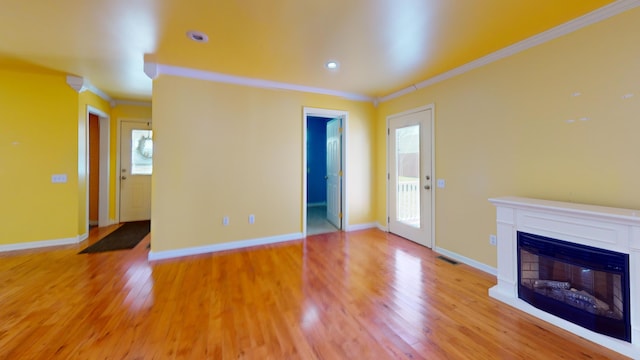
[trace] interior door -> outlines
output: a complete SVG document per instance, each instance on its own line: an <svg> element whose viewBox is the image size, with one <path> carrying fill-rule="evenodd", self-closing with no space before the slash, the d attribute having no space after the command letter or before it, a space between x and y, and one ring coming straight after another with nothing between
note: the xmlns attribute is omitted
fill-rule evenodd
<svg viewBox="0 0 640 360"><path fill-rule="evenodd" d="M89 114L88 118L89 130L89 172L88 176L89 180L89 217L88 217L90 225L99 225L99 198L100 188L99 184L100 178L100 120L98 116L94 114Z"/></svg>
<svg viewBox="0 0 640 360"><path fill-rule="evenodd" d="M327 122L327 136L326 140L327 156L327 220L339 229L341 229L342 212L341 205L341 182L342 178L341 157L341 135L342 131L340 117Z"/></svg>
<svg viewBox="0 0 640 360"><path fill-rule="evenodd" d="M389 118L388 145L389 180L388 184L389 204L389 231L413 241L428 247L432 246L431 232L432 224L431 204L432 200L431 147L432 112L431 108Z"/></svg>
<svg viewBox="0 0 640 360"><path fill-rule="evenodd" d="M153 161L153 136L150 122L143 122L123 121L121 125L120 156L120 218L121 222L145 220L149 220L151 216L151 180Z"/></svg>

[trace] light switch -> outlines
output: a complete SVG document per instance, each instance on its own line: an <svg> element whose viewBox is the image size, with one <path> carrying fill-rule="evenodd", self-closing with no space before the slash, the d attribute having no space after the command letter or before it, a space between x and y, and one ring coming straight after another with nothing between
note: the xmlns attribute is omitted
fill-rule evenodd
<svg viewBox="0 0 640 360"><path fill-rule="evenodd" d="M437 182L437 187L440 188L445 188L445 180L443 179L438 179Z"/></svg>
<svg viewBox="0 0 640 360"><path fill-rule="evenodd" d="M66 183L67 181L67 174L55 174L51 176L51 182L54 183Z"/></svg>

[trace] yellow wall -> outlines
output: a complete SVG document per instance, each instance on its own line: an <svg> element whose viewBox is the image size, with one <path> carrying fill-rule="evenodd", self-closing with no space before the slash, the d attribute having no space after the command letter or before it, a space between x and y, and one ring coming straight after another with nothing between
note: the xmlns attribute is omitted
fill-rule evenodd
<svg viewBox="0 0 640 360"><path fill-rule="evenodd" d="M96 109L108 115L111 111L109 102L108 102L97 95L89 91L82 91L79 96L77 132L78 136L78 157L77 161L78 191L78 234L81 235L88 233L88 210L87 206L88 202L87 190L88 182L88 111L89 107Z"/></svg>
<svg viewBox="0 0 640 360"><path fill-rule="evenodd" d="M372 132L373 104L344 100L334 97L287 91L272 91L170 76L160 76L154 83L153 101L154 157L154 175L152 179L152 251L161 251L297 233L302 231L302 156L303 142L302 115L304 106L349 111L349 138L347 142L348 165L347 192L350 205L349 216L351 224L374 222L373 188L370 183L374 168ZM222 216L230 216L230 226L222 226ZM255 214L256 224L249 225L247 219L250 214Z"/></svg>
<svg viewBox="0 0 640 360"><path fill-rule="evenodd" d="M495 208L486 200L491 197L511 195L640 209L640 140L640 49L637 36L640 32L640 9L636 9L494 63L380 105L377 120L377 142L381 145L375 150L379 165L376 171L376 179L385 179L386 116L428 104L435 103L435 141L436 177L446 179L446 189L436 189L436 245L491 266L496 266L495 248L488 244L489 234L495 234ZM386 223L385 182L376 183L377 217L379 222ZM628 93L635 93L634 97L622 99ZM581 96L571 96L578 91Z"/></svg>
<svg viewBox="0 0 640 360"><path fill-rule="evenodd" d="M109 192L110 196L109 203L109 220L114 221L116 217L116 194L116 183L118 180L119 170L116 169L117 161L117 150L119 146L118 141L119 121L123 119L148 120L152 120L152 108L150 102L148 106L142 105L122 104L118 104L111 109L110 130L110 167Z"/></svg>
<svg viewBox="0 0 640 360"><path fill-rule="evenodd" d="M386 224L386 118L390 115L428 104L435 104L435 138L436 178L446 179L447 188L436 190L436 246L495 267L495 248L488 244L488 235L495 233L495 210L486 199L496 196L513 195L640 209L640 189L635 182L640 176L640 143L635 139L640 132L640 48L634 34L640 33L640 9L635 9L534 48L380 105L376 110L371 104L306 93L257 89L161 75L154 83L153 113L155 172L153 178L152 213L153 251L159 251L297 233L302 229L302 110L305 106L349 111L347 187L350 225L374 222ZM86 105L91 105L111 115L111 181L110 218L115 218L117 120L124 118L151 118L151 108L121 105L109 110L108 104L91 93L76 94L60 74L0 69L0 199L0 244L71 238L86 233L86 161L83 157L86 141ZM68 175L67 184L51 184L51 175L61 173ZM220 219L229 215L232 224L224 228ZM248 214L256 214L256 224L248 225Z"/></svg>
<svg viewBox="0 0 640 360"><path fill-rule="evenodd" d="M47 240L75 238L78 234L78 175L77 167L78 153L78 94L68 86L64 75L2 69L0 73L0 180L0 244L11 244ZM69 180L63 184L51 184L52 174L66 174Z"/></svg>
<svg viewBox="0 0 640 360"><path fill-rule="evenodd" d="M0 69L0 175L3 180L2 185L0 216L0 245L52 240L75 239L87 233L87 185L88 177L87 160L88 131L87 112L90 106L111 117L111 140L110 218L115 219L115 197L117 134L117 118L151 119L151 106L119 105L112 110L109 103L90 91L85 91L79 94L66 84L66 75L38 68L28 69L12 69ZM68 179L65 184L51 184L52 174L66 174Z"/></svg>

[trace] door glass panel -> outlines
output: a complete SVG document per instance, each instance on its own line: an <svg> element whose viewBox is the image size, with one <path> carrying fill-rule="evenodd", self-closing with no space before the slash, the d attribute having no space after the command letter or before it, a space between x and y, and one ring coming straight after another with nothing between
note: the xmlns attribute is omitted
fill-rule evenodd
<svg viewBox="0 0 640 360"><path fill-rule="evenodd" d="M152 169L153 144L152 135L152 130L145 130L133 129L131 134L132 144L131 148L132 152L131 157L131 175L152 175Z"/></svg>
<svg viewBox="0 0 640 360"><path fill-rule="evenodd" d="M396 161L396 181L397 185L396 194L396 221L401 222L405 224L416 228L420 228L421 221L420 206L420 150L420 125L414 125L396 129L396 147L395 151Z"/></svg>

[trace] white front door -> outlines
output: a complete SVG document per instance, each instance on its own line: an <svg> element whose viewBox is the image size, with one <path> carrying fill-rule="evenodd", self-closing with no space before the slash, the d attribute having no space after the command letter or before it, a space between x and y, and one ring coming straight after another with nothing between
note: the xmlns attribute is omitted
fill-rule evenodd
<svg viewBox="0 0 640 360"><path fill-rule="evenodd" d="M337 118L328 122L326 128L327 132L326 143L327 153L326 157L327 163L327 220L339 229L341 229L341 221L342 215L341 202L341 183L342 177L341 160L342 156L341 151L341 119Z"/></svg>
<svg viewBox="0 0 640 360"><path fill-rule="evenodd" d="M151 182L153 145L151 124L147 122L123 121L121 125L120 156L120 222L144 220L149 220L151 216Z"/></svg>
<svg viewBox="0 0 640 360"><path fill-rule="evenodd" d="M389 210L389 231L413 241L428 247L432 246L431 232L432 228L432 216L431 211L432 195L431 150L432 108L426 108L418 111L390 117L388 135L388 155L389 171L388 178Z"/></svg>

